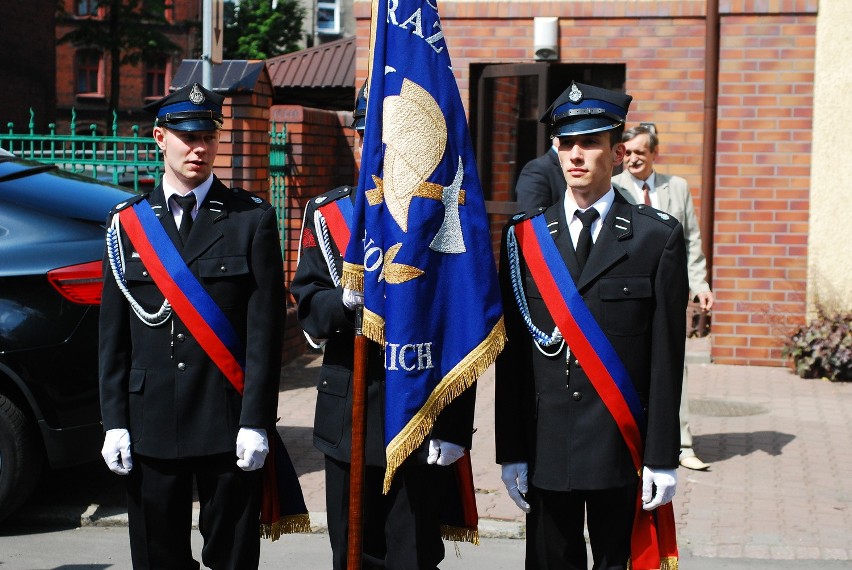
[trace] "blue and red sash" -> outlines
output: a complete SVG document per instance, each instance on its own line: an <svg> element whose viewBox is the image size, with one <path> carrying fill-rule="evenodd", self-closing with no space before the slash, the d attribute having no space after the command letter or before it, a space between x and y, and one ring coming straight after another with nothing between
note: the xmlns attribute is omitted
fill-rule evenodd
<svg viewBox="0 0 852 570"><path fill-rule="evenodd" d="M642 510L641 493L641 472L643 465L643 437L645 418L641 402L627 371L612 345L585 304L549 232L544 216L539 215L525 220L514 226L514 232L530 272L555 323L615 421L627 445L635 467L640 476L640 488L632 538L631 566L632 570L640 570L677 567L677 551L673 511L671 502L650 512Z"/></svg>
<svg viewBox="0 0 852 570"><path fill-rule="evenodd" d="M353 217L353 205L348 195L322 205L318 209L325 220L333 241L339 252L344 253L348 244L350 239L351 233L350 225Z"/></svg>
<svg viewBox="0 0 852 570"><path fill-rule="evenodd" d="M121 223L153 280L197 341L241 395L244 387L245 348L224 313L190 271L148 203L143 200L119 212Z"/></svg>
<svg viewBox="0 0 852 570"><path fill-rule="evenodd" d="M239 393L243 395L245 374L245 348L232 325L220 308L188 268L147 201L143 200L122 210L118 214L126 233L156 285L202 348ZM260 519L261 535L275 540L283 533L310 532L310 522L299 481L291 460L277 430L272 428L268 438L270 450L263 468L263 487Z"/></svg>

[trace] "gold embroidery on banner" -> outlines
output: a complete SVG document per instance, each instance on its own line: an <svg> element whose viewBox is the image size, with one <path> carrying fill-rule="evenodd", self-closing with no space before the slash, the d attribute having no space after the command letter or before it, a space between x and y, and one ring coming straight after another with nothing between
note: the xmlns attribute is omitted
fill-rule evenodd
<svg viewBox="0 0 852 570"><path fill-rule="evenodd" d="M429 92L410 80L404 79L399 96L385 97L383 108L383 141L386 145L384 167L384 200L389 212L402 230L407 233L410 202L418 188L435 170L444 155L447 141L447 127L441 108Z"/></svg>
<svg viewBox="0 0 852 570"><path fill-rule="evenodd" d="M374 206L382 203L384 190L383 187L383 183L382 179L375 175L372 175L373 182L376 186L376 188L369 190L367 190L365 194L367 199L370 206Z"/></svg>
<svg viewBox="0 0 852 570"><path fill-rule="evenodd" d="M415 197L419 197L432 199L440 201L443 197L443 193L444 189L441 185L430 182L424 182L419 185L414 194ZM459 198L458 203L461 205L465 205L466 190L461 190L459 194Z"/></svg>
<svg viewBox="0 0 852 570"><path fill-rule="evenodd" d="M382 273L379 278L379 282L384 278L390 284L400 284L425 274L425 271L413 266L393 262L403 244L399 243L392 246L385 252Z"/></svg>

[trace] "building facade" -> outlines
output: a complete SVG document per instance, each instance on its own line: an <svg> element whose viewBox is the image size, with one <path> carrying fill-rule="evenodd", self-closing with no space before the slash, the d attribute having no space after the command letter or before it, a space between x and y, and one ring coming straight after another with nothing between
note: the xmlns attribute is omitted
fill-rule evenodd
<svg viewBox="0 0 852 570"><path fill-rule="evenodd" d="M716 300L712 318L712 359L718 363L782 366L784 340L807 318L809 282L808 243L814 241L811 215L817 27L820 5L833 4L836 12L843 0L722 0L718 6L718 55L706 51L708 3L703 0L665 0L463 1L445 0L439 4L442 25L463 100L468 111L487 197L496 202L511 200L515 176L531 153L516 141L529 140L537 153L547 142L535 123L547 102L572 79L623 88L634 97L628 124L655 123L661 139L659 171L687 178L701 220L709 220L712 231L703 232ZM715 106L715 148L705 154L705 86L708 58L718 57L718 100ZM362 82L367 70L370 1L355 0L358 47L356 83ZM554 60L536 61L536 17L553 17L557 23ZM706 157L716 161L709 180L701 180ZM397 22L406 22L406 15L398 14Z"/></svg>
<svg viewBox="0 0 852 570"><path fill-rule="evenodd" d="M136 65L125 64L120 67L119 99L116 111L119 124L122 128L129 128L133 123L150 124L150 117L141 110L144 105L165 95L182 60L198 55L201 45L201 2L197 0L172 0L163 4L167 25L154 27L177 46L178 50L160 53L145 52L145 58ZM69 127L73 110L77 131L89 134L92 123L100 135L110 131L110 94L115 87L110 78L111 56L108 52L89 47L60 42L56 46L56 105L58 130L65 133ZM97 0L62 0L63 14L56 19L56 40L79 27L81 22L88 19L105 19L106 11L98 6Z"/></svg>

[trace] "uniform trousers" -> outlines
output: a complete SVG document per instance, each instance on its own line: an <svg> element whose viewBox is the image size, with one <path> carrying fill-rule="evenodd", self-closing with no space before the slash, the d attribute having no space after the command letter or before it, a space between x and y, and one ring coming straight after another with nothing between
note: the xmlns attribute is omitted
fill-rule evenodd
<svg viewBox="0 0 852 570"><path fill-rule="evenodd" d="M134 464L127 481L128 516L132 563L135 570L194 570L200 566L193 558L191 548L193 489L194 483L200 505L199 528L203 538L202 560L204 565L214 570L240 570L257 569L259 562L260 536L259 522L262 470L246 472L236 467L236 455L228 453L204 457L166 460L134 455Z"/></svg>
<svg viewBox="0 0 852 570"><path fill-rule="evenodd" d="M362 565L363 570L382 568L393 570L435 570L444 557L445 551L440 532L440 511L443 506L442 493L451 480L453 468L416 463L409 458L396 472L389 493L382 495L384 468L372 466L365 467L362 519L363 546ZM325 457L326 499L329 537L333 553L333 570L345 570L347 566L350 464Z"/></svg>
<svg viewBox="0 0 852 570"><path fill-rule="evenodd" d="M552 491L539 489L531 485L526 497L531 509L527 517L526 570L588 570L586 545L583 531L585 518L592 553L594 570L625 570L630 554L630 542L638 492L636 484L620 488L597 490Z"/></svg>

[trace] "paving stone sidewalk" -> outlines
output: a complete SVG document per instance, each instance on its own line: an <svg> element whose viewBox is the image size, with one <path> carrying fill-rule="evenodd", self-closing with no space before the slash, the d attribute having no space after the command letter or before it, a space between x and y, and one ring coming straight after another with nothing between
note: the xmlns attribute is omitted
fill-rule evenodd
<svg viewBox="0 0 852 570"><path fill-rule="evenodd" d="M783 368L709 365L709 339L693 339L688 342L689 390L695 450L701 459L712 464L708 472L679 469L679 489L675 501L680 546L701 557L830 560L852 560L852 476L852 389L852 385L800 379ZM322 512L326 509L322 485L322 457L310 444L314 399L313 388L320 360L318 355L305 355L284 370L280 400L281 432L296 462L309 510ZM506 495L494 459L493 420L493 369L479 380L472 464L483 535L523 537L523 516Z"/></svg>
<svg viewBox="0 0 852 570"><path fill-rule="evenodd" d="M800 379L783 368L709 365L709 339L692 339L688 342L689 392L695 448L700 458L713 465L705 473L679 468L679 485L675 505L680 547L697 557L787 560L852 560L852 476L852 384ZM42 482L35 497L6 524L119 525L127 523L121 482L101 465L55 472ZM316 531L324 531L325 511L322 456L312 445L315 384L322 355L306 354L283 368L279 405L279 429L296 466ZM493 421L493 369L479 380L472 464L483 537L524 537L524 518L505 493L494 458Z"/></svg>

